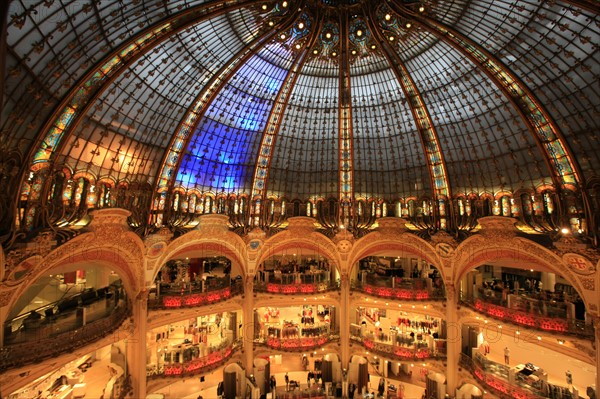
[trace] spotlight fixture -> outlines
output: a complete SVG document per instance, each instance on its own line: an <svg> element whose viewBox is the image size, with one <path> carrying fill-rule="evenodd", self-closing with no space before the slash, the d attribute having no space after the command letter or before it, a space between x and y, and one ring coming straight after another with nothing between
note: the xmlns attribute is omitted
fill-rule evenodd
<svg viewBox="0 0 600 399"><path fill-rule="evenodd" d="M390 14L386 14L385 16L385 20L388 21L391 19L391 15Z"/></svg>
<svg viewBox="0 0 600 399"><path fill-rule="evenodd" d="M423 12L425 11L425 8L422 4L418 9L418 11L422 13Z"/></svg>
<svg viewBox="0 0 600 399"><path fill-rule="evenodd" d="M304 28L304 24L305 23L301 22L298 24L298 28L300 29L303 29Z"/></svg>
<svg viewBox="0 0 600 399"><path fill-rule="evenodd" d="M359 37L361 37L363 33L362 30L357 30L356 35Z"/></svg>
<svg viewBox="0 0 600 399"><path fill-rule="evenodd" d="M405 25L407 29L411 28L412 24L409 22L407 23L405 24L407 25Z"/></svg>
<svg viewBox="0 0 600 399"><path fill-rule="evenodd" d="M286 39L286 35L285 34L281 34L280 37L283 41L284 40Z"/></svg>
<svg viewBox="0 0 600 399"><path fill-rule="evenodd" d="M286 8L288 6L288 2L286 1L285 0L282 4L282 7Z"/></svg>

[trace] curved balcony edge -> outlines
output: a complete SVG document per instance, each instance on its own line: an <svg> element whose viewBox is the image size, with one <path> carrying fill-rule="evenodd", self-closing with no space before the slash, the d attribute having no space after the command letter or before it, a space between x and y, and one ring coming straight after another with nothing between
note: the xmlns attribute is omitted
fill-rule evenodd
<svg viewBox="0 0 600 399"><path fill-rule="evenodd" d="M241 339L229 343L215 350L206 356L192 360L188 362L163 365L159 367L155 367L146 370L147 379L170 378L176 378L192 376L216 369L221 366L231 358L242 346L242 342Z"/></svg>
<svg viewBox="0 0 600 399"><path fill-rule="evenodd" d="M535 314L516 310L493 304L477 299L471 300L463 299L459 302L463 304L476 312L507 323L522 327L531 328L546 332L573 335L587 339L594 339L594 327L591 325L587 325L583 322L561 318L556 318L540 316Z"/></svg>
<svg viewBox="0 0 600 399"><path fill-rule="evenodd" d="M271 349L278 350L285 352L301 352L318 348L330 343L339 341L339 335L335 334L327 334L316 337L309 337L285 339L269 338L265 340L255 340L255 345L265 346Z"/></svg>
<svg viewBox="0 0 600 399"><path fill-rule="evenodd" d="M354 335L350 337L352 342L356 342L362 345L366 349L381 356L389 357L395 360L412 360L419 361L425 359L446 359L445 353L442 353L430 348L426 347L417 348L416 346L412 348L403 346L385 344Z"/></svg>
<svg viewBox="0 0 600 399"><path fill-rule="evenodd" d="M311 294L321 293L339 290L340 286L339 282L332 282L328 283L297 284L287 284L267 283L255 284L254 289L255 293L279 294L284 295Z"/></svg>
<svg viewBox="0 0 600 399"><path fill-rule="evenodd" d="M231 299L243 293L243 289L242 285L232 285L232 286L217 290L198 293L175 295L166 295L156 299L148 300L148 308L151 310L161 310L200 307L210 305Z"/></svg>
<svg viewBox="0 0 600 399"><path fill-rule="evenodd" d="M541 384L539 388L528 385L523 382L519 382L512 384L506 379L485 370L485 366L480 365L477 361L461 352L459 364L474 377L477 381L483 385L497 396L503 399L530 399L547 398L551 397L550 392L556 388L560 388L562 393L565 390L569 392L567 387L560 386L547 383ZM563 398L567 399L570 397L562 395Z"/></svg>
<svg viewBox="0 0 600 399"><path fill-rule="evenodd" d="M67 353L90 344L104 337L118 329L126 319L131 316L131 309L128 305L123 304L116 307L111 315L102 319L92 322L74 330L55 335L49 338L37 340L34 342L27 342L5 346L0 349L0 372L10 369L24 366L33 363L38 363L46 359L56 357L64 353Z"/></svg>
<svg viewBox="0 0 600 399"><path fill-rule="evenodd" d="M353 281L352 290L376 297L385 299L413 301L426 301L445 300L445 293L443 289L412 289L395 287L377 286L369 284L365 284L358 281Z"/></svg>

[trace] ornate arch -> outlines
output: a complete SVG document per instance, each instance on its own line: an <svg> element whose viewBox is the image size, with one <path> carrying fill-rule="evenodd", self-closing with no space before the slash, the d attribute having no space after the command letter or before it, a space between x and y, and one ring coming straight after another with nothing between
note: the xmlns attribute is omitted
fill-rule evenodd
<svg viewBox="0 0 600 399"><path fill-rule="evenodd" d="M595 304L592 308L597 308L597 300L593 299L595 295L597 275L597 269L585 276L575 273L573 267L566 263L563 258L554 252L528 239L519 237L504 237L491 235L487 237L483 236L470 237L457 248L454 263L454 276L453 281L456 285L466 273L481 265L502 262L506 262L506 266L518 268L532 268L551 272L559 275L566 279L577 291L587 305ZM593 280L590 284L586 284L586 280Z"/></svg>
<svg viewBox="0 0 600 399"><path fill-rule="evenodd" d="M213 251L226 257L239 266L244 277L248 269L247 262L246 244L237 234L227 231L226 226L223 228L208 226L190 232L172 241L160 257L154 264L154 268L151 272L151 278L154 279L162 266L169 260L177 258L196 251Z"/></svg>
<svg viewBox="0 0 600 399"><path fill-rule="evenodd" d="M126 233L119 238L116 234L114 239L101 238L97 233L91 232L75 238L51 252L45 257L34 256L20 263L29 263L33 265L32 270L23 279L11 294L11 298L7 305L11 308L15 303L26 291L32 285L42 276L54 269L92 263L97 266L113 270L122 278L123 284L129 298L135 298L141 286L142 281L143 260L142 253L138 245L141 240L133 233Z"/></svg>
<svg viewBox="0 0 600 399"><path fill-rule="evenodd" d="M402 234L383 232L374 232L358 240L354 245L352 250L349 255L349 263L350 271L359 260L369 256L373 256L384 251L396 251L417 256L425 260L436 267L444 279L446 278L442 262L436 253L435 249L431 244L415 235L407 233Z"/></svg>
<svg viewBox="0 0 600 399"><path fill-rule="evenodd" d="M305 231L302 229L293 229L281 232L266 241L262 247L262 251L258 254L256 265L259 265L271 256L281 253L287 249L304 249L313 250L329 259L341 274L341 260L336 247L330 239L319 233L312 231Z"/></svg>

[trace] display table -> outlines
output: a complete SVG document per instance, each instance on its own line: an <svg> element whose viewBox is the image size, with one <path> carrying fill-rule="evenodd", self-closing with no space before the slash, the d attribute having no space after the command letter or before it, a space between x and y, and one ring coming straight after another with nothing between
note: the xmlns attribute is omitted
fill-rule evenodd
<svg viewBox="0 0 600 399"><path fill-rule="evenodd" d="M530 363L526 364L520 364L516 366L509 370L509 382L512 381L514 382L515 378L520 379L529 383L533 383L537 382L541 380L547 382L548 376L546 372L541 368Z"/></svg>

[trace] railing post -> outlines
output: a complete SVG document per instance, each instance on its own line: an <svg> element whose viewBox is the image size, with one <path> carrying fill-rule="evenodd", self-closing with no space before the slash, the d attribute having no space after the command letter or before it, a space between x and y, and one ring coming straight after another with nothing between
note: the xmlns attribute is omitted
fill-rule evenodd
<svg viewBox="0 0 600 399"><path fill-rule="evenodd" d="M461 329L458 323L458 318L457 314L458 304L457 292L456 287L452 284L446 284L446 312L447 334L447 356L446 379L447 387L446 392L451 397L455 396L458 380L458 370L460 357L461 339Z"/></svg>
<svg viewBox="0 0 600 399"><path fill-rule="evenodd" d="M133 301L134 332L132 337L126 341L126 345L127 351L126 356L126 360L128 368L125 377L126 379L128 374L131 378L131 382L133 390L133 398L146 398L146 331L148 311L147 312L148 291L142 291Z"/></svg>

